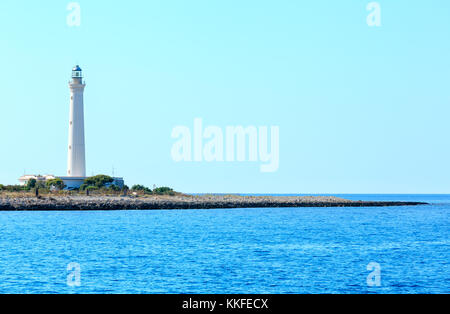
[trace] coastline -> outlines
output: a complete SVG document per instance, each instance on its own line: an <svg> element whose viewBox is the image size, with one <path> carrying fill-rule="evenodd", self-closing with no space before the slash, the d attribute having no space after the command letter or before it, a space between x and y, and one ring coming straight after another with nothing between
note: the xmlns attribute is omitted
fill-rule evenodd
<svg viewBox="0 0 450 314"><path fill-rule="evenodd" d="M307 207L375 207L408 206L427 205L429 203L419 202L385 201L354 201L331 196L249 196L227 195L203 195L199 196L187 195L178 195L176 196L155 196L143 197L121 196L43 196L38 198L26 196L24 197L0 197L0 211L98 211L121 210L175 210L198 209L221 209L244 208L284 208Z"/></svg>

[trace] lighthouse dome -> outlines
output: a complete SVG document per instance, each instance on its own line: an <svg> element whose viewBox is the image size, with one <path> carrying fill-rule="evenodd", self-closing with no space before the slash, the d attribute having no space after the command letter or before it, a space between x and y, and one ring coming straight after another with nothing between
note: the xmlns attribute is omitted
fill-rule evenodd
<svg viewBox="0 0 450 314"><path fill-rule="evenodd" d="M82 72L81 68L77 65L72 69L72 78L82 78Z"/></svg>

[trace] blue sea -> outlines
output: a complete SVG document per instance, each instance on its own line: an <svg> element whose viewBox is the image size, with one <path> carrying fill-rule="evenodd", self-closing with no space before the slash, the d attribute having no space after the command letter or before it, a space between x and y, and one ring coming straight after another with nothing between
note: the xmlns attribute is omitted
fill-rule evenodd
<svg viewBox="0 0 450 314"><path fill-rule="evenodd" d="M428 206L367 208L289 208L209 210L82 212L0 212L0 293L259 293L450 293L450 195L340 195L355 200L422 201L432 203ZM372 269L366 267L371 263L379 266L378 286L369 285ZM80 272L75 274L78 286L73 286L74 269L67 267L71 263L79 266Z"/></svg>

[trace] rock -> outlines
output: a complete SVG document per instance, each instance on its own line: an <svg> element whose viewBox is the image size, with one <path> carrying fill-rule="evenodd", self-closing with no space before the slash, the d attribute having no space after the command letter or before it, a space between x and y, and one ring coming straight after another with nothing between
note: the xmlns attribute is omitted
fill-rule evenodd
<svg viewBox="0 0 450 314"><path fill-rule="evenodd" d="M274 208L297 207L363 207L386 206L399 206L422 205L427 203L413 202L384 202L362 201L352 201L340 198L327 196L291 196L287 197L281 196L268 196L208 195L199 196L185 195L177 196L153 196L141 198L137 198L132 196L127 197L83 196L79 196L51 197L47 199L41 196L39 199L30 197L18 198L0 198L0 210L103 210L129 210L174 209L249 208L265 208L270 207Z"/></svg>

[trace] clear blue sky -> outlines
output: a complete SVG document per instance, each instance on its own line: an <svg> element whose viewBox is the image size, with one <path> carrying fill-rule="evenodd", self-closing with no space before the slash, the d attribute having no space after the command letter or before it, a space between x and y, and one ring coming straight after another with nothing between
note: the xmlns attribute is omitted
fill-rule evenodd
<svg viewBox="0 0 450 314"><path fill-rule="evenodd" d="M416 1L379 1L382 9L382 27L369 27L366 23L368 0L315 1L285 0L237 0L81 1L81 27L67 27L67 0L25 1L1 0L0 5L1 108L0 123L1 144L0 179L2 183L15 184L23 172L62 175L66 173L69 97L68 81L71 69L78 62L83 69L87 83L85 98L88 173L110 174L114 165L116 175L124 176L128 184L167 185L184 192L313 193L450 193L450 2L446 0ZM171 159L172 129L178 125L192 126L195 117L203 118L204 124L224 127L228 125L278 125L280 129L280 169L274 173L260 173L258 163L176 163Z"/></svg>

